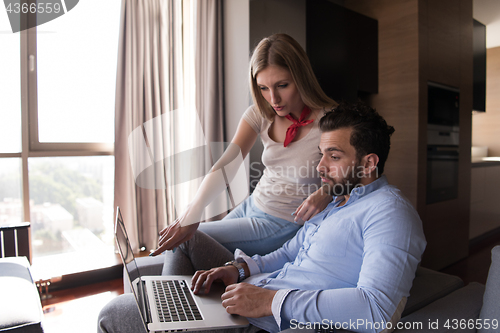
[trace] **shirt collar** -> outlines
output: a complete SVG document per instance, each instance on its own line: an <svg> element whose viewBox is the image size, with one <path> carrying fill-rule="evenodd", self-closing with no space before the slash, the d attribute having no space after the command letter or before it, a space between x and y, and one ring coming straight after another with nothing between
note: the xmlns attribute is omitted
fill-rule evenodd
<svg viewBox="0 0 500 333"><path fill-rule="evenodd" d="M355 188L351 191L349 200L349 204L387 185L388 185L387 176L383 175L377 179L369 184L364 186L360 186ZM333 203L343 200L343 196L337 196L333 198Z"/></svg>
<svg viewBox="0 0 500 333"><path fill-rule="evenodd" d="M367 185L358 187L352 190L350 197L348 201L344 206L349 205L363 197L371 193L376 191L385 186L389 184L385 175L383 175L371 183ZM340 208L338 204L344 200L344 196L334 196L332 202L320 213L315 216L310 220L305 222L315 221L317 216L318 220L316 221L321 221L325 219L331 215L335 211Z"/></svg>

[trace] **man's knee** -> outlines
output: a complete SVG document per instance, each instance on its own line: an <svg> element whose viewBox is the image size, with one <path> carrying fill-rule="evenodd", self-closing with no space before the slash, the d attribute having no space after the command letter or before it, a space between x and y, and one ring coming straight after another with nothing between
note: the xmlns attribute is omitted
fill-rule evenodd
<svg viewBox="0 0 500 333"><path fill-rule="evenodd" d="M137 332L146 332L144 326L135 298L133 294L125 294L117 297L112 300L101 309L98 319L98 333L126 332L130 331Z"/></svg>

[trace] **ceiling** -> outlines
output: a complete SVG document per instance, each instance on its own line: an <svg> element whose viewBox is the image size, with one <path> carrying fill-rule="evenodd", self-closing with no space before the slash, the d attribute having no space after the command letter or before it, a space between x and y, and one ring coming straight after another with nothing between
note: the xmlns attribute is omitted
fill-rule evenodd
<svg viewBox="0 0 500 333"><path fill-rule="evenodd" d="M473 0L473 17L478 21L486 25L486 44L487 48L491 48L500 46L500 0Z"/></svg>

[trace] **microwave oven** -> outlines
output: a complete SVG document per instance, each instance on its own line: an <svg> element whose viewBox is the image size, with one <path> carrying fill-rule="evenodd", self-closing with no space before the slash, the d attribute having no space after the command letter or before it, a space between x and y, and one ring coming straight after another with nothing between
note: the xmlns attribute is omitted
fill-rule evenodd
<svg viewBox="0 0 500 333"><path fill-rule="evenodd" d="M460 98L459 89L435 83L431 82L428 82L428 124L453 127L458 129L459 123L459 106Z"/></svg>

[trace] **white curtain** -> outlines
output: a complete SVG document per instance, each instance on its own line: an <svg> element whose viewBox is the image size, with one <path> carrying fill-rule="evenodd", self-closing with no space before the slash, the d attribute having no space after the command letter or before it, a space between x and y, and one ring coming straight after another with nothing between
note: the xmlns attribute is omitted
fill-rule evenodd
<svg viewBox="0 0 500 333"><path fill-rule="evenodd" d="M196 94L196 108L204 131L205 139L208 144L207 149L203 150L210 155L205 157L205 170L209 169L221 154L225 147L224 141L225 137L224 128L223 99L223 40L222 17L222 0L197 0L196 30L195 65ZM232 203L227 193L223 193L205 209L205 220L218 220L227 214L228 208L233 208L234 203Z"/></svg>
<svg viewBox="0 0 500 333"><path fill-rule="evenodd" d="M120 207L134 250L156 248L159 231L174 220L192 198L204 174L211 165L206 143L213 141L223 141L222 68L222 53L221 0L123 0L117 78L116 106L115 161L115 204Z"/></svg>

